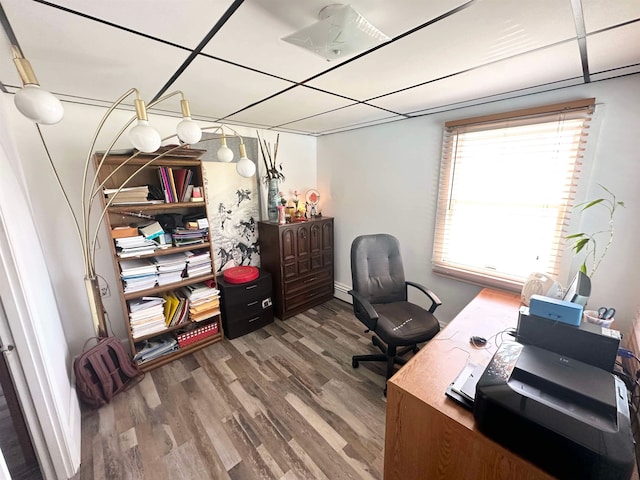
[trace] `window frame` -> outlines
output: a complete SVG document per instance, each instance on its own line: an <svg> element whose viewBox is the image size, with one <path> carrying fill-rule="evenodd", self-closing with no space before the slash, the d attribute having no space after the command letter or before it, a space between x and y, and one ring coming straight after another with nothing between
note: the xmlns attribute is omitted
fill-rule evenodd
<svg viewBox="0 0 640 480"><path fill-rule="evenodd" d="M572 163L563 174L571 177L564 189L563 194L564 204L559 207L554 237L549 249L552 259L546 267L548 271L542 272L553 277L558 276L565 244L566 231L575 198L576 187L579 179L589 127L595 108L595 98L587 98L579 100L508 112L446 122L444 126L438 198L433 244L432 271L436 274L479 285L500 288L513 291L520 291L526 278L502 273L488 269L459 264L446 259L449 242L447 230L451 216L456 211L450 209L454 179L453 173L456 169L457 153L455 146L459 136L465 133L501 129L517 126L541 124L552 121L560 123L566 119L578 119L583 121L580 132L574 145L575 153Z"/></svg>

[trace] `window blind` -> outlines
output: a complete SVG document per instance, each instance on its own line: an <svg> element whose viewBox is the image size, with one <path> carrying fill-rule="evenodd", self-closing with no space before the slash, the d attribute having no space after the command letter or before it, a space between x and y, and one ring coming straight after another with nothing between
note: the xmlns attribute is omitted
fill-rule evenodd
<svg viewBox="0 0 640 480"><path fill-rule="evenodd" d="M557 277L566 234L566 227L573 203L590 121L595 107L595 98L446 123L444 130L437 213L432 263L434 272L485 286L490 286L519 291L530 272L543 272Z"/></svg>

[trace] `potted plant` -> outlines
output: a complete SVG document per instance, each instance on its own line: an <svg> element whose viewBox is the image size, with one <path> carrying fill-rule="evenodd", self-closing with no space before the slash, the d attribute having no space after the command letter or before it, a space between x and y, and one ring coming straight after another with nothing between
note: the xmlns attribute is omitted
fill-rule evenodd
<svg viewBox="0 0 640 480"><path fill-rule="evenodd" d="M582 213L588 209L598 206L607 210L608 214L608 228L591 233L576 233L565 237L575 241L571 248L575 255L584 253L584 259L580 267L580 271L592 278L609 249L612 243L614 234L614 216L618 207L625 207L624 202L617 200L615 195L608 189L602 185L598 184L606 193L605 197L600 198L582 203L576 206L580 208ZM602 247L599 245L597 239L603 238L608 242ZM588 270L587 263L593 263L589 272Z"/></svg>

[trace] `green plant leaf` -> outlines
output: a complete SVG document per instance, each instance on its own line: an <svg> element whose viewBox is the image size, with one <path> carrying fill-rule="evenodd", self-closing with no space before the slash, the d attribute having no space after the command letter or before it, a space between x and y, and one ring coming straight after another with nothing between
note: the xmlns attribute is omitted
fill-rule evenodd
<svg viewBox="0 0 640 480"><path fill-rule="evenodd" d="M625 205L623 201L619 201L615 203L618 203L616 204L623 207L624 209Z"/></svg>
<svg viewBox="0 0 640 480"><path fill-rule="evenodd" d="M589 239L587 238L583 238L575 243L573 247L574 250L576 254L583 250L585 246L589 243Z"/></svg>
<svg viewBox="0 0 640 480"><path fill-rule="evenodd" d="M569 239L583 237L587 235L584 233L577 233L575 234L569 235L564 238Z"/></svg>
<svg viewBox="0 0 640 480"><path fill-rule="evenodd" d="M585 274L587 274L587 272L586 263L583 263L580 268L580 271Z"/></svg>
<svg viewBox="0 0 640 480"><path fill-rule="evenodd" d="M583 211L593 206L603 202L606 199L601 198L592 201L588 203L583 207L582 208Z"/></svg>

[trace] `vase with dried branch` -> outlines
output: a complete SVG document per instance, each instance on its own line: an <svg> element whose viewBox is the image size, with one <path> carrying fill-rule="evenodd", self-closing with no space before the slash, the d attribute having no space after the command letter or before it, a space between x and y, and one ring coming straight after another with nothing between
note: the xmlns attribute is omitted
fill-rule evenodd
<svg viewBox="0 0 640 480"><path fill-rule="evenodd" d="M285 180L282 163L277 164L277 158L279 143L279 133L277 136L274 148L272 154L271 145L265 140L261 139L259 133L256 131L258 138L261 152L265 167L265 174L263 178L264 182L268 185L267 196L267 208L268 218L270 222L278 222L279 183Z"/></svg>

